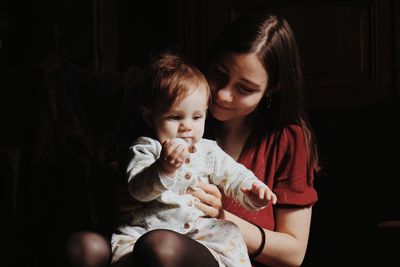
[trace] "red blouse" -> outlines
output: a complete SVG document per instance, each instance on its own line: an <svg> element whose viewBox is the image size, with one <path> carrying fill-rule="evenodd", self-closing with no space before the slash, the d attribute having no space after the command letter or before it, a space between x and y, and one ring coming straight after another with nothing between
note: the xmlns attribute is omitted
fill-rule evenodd
<svg viewBox="0 0 400 267"><path fill-rule="evenodd" d="M302 206L313 205L318 199L317 193L313 186L312 182L314 178L308 179L307 168L307 157L304 134L301 127L297 125L290 125L278 133L272 133L266 136L260 136L260 134L254 133L249 137L242 151L238 161L249 169L253 171L258 178L269 186L277 196L277 203L275 206L269 205L264 209L258 212L247 211L237 203L228 197L224 197L223 202L224 208L228 211L250 222L271 230L275 229L273 207L286 206Z"/></svg>

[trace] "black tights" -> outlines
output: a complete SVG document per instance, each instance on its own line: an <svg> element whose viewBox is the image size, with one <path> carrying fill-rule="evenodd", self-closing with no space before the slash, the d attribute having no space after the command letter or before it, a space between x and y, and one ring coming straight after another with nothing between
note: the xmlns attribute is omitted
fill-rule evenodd
<svg viewBox="0 0 400 267"><path fill-rule="evenodd" d="M67 256L68 266L73 267L105 267L109 266L110 259L111 253L110 242L106 238L99 234L94 232L86 231L82 231L80 232L76 232L71 235L67 241L66 248L66 252Z"/></svg>
<svg viewBox="0 0 400 267"><path fill-rule="evenodd" d="M155 230L147 233L140 237L136 243L132 255L128 260L117 263L114 267L150 267L154 266L161 267L218 267L218 263L208 249L198 242L173 231L167 230ZM69 266L78 267L102 267L109 266L111 251L109 241L101 235L93 232L85 231L73 233L67 243L67 255Z"/></svg>
<svg viewBox="0 0 400 267"><path fill-rule="evenodd" d="M133 267L215 267L219 266L215 258L207 248L198 242L176 232L168 230L153 230L140 237L136 243L133 252Z"/></svg>

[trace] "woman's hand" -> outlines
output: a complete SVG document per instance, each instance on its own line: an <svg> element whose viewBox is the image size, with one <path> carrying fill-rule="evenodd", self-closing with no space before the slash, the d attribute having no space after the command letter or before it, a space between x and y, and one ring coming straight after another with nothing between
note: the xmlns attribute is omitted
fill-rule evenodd
<svg viewBox="0 0 400 267"><path fill-rule="evenodd" d="M196 203L196 208L202 211L206 214L211 217L217 218L224 219L224 212L222 204L222 197L221 193L216 185L210 184L203 182L198 182L195 189L189 189L188 192L199 199L201 201Z"/></svg>

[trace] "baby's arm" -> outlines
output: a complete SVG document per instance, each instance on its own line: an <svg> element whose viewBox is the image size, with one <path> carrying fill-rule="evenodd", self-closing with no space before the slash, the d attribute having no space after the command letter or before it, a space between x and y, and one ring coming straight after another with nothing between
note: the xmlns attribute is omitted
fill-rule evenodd
<svg viewBox="0 0 400 267"><path fill-rule="evenodd" d="M224 192L228 196L241 203L247 210L257 210L264 207L269 203L275 204L277 199L275 194L271 191L269 187L260 181L254 174L254 173L246 168L241 164L237 162L215 144L214 155L214 175L212 175L212 182L219 186Z"/></svg>
<svg viewBox="0 0 400 267"><path fill-rule="evenodd" d="M128 188L131 196L141 202L149 202L159 197L164 192L174 186L176 182L174 178L175 174L171 175L172 174L165 171L165 166L168 166L169 159L161 159L160 157L163 149L161 144L156 140L146 137L139 137L131 148L132 158L127 168L128 180Z"/></svg>
<svg viewBox="0 0 400 267"><path fill-rule="evenodd" d="M132 159L128 166L128 186L130 194L132 197L141 202L148 202L158 198L161 194L175 185L176 181L176 171L189 155L188 149L184 145L177 142L166 141L162 145L156 140L146 137L139 137L131 148L132 155Z"/></svg>
<svg viewBox="0 0 400 267"><path fill-rule="evenodd" d="M128 180L128 189L131 196L141 202L146 202L154 200L162 194L166 190L164 185L161 182L158 173L158 165L157 160L161 152L161 145L153 139L145 137L139 137L130 149L131 157L127 170Z"/></svg>

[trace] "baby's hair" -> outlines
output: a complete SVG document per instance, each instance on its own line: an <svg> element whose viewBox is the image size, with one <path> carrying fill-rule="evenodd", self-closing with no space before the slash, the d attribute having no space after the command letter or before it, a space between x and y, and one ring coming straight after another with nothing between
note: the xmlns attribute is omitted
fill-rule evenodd
<svg viewBox="0 0 400 267"><path fill-rule="evenodd" d="M145 82L142 93L141 101L141 105L153 112L164 112L170 108L175 103L181 101L182 98L193 92L193 89L198 89L207 90L207 99L210 99L210 90L206 78L197 67L186 61L180 53L168 51L169 52L163 52L152 57L145 72Z"/></svg>

